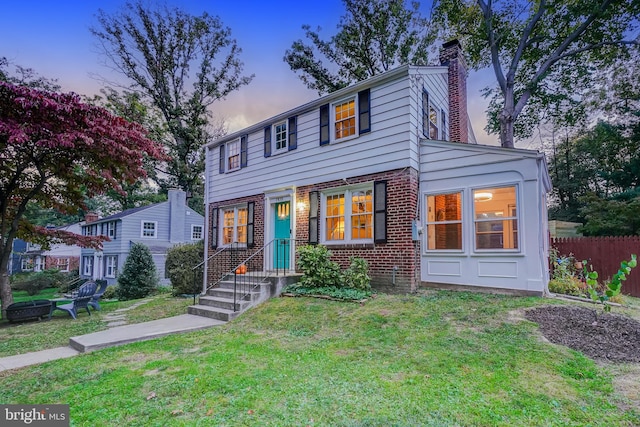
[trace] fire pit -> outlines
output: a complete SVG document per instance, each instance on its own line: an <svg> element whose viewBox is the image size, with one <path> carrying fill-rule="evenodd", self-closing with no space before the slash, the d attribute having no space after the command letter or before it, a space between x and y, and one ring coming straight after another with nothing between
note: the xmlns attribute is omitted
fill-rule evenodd
<svg viewBox="0 0 640 427"><path fill-rule="evenodd" d="M49 317L51 309L51 301L47 300L35 300L31 301L14 303L8 306L6 311L8 320L12 322L24 320L32 318L37 318L41 319L45 316Z"/></svg>

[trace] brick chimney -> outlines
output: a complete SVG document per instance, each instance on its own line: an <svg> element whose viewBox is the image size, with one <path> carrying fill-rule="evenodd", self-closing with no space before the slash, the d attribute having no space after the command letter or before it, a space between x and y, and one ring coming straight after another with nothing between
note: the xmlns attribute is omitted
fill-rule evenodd
<svg viewBox="0 0 640 427"><path fill-rule="evenodd" d="M87 212L85 215L85 223L88 224L96 221L99 219L99 215L95 212Z"/></svg>
<svg viewBox="0 0 640 427"><path fill-rule="evenodd" d="M467 143L469 139L468 128L467 95L467 90L466 83L467 73L466 66L459 40L454 40L444 43L440 52L440 59L441 65L448 67L449 114L449 137L450 141Z"/></svg>

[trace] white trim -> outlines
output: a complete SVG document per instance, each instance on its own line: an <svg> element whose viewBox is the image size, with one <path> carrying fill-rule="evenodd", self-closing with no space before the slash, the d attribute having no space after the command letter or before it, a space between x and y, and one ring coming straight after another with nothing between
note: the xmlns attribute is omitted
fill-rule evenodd
<svg viewBox="0 0 640 427"><path fill-rule="evenodd" d="M204 236L204 225L194 224L192 224L191 227L191 240L202 240ZM196 227L200 227L200 237L198 238L194 237L194 230Z"/></svg>
<svg viewBox="0 0 640 427"><path fill-rule="evenodd" d="M456 255L465 254L468 248L465 227L466 200L465 198L466 190L461 188L460 188L429 192L422 192L422 199L420 202L423 206L422 210L425 216L420 218L425 223L425 231L421 242L423 247L422 254L435 255L439 254ZM461 210L461 217L460 221L449 221L443 222L433 221L429 221L428 216L429 213L428 208L428 196L447 195L449 194L460 194ZM429 249L429 237L428 233L430 224L456 224L461 223L461 249ZM434 214L437 220L437 212Z"/></svg>
<svg viewBox="0 0 640 427"><path fill-rule="evenodd" d="M224 247L229 246L236 243L241 247L246 247L247 242L238 242L238 210L243 209L247 211L247 221L244 225L248 234L248 203L242 203L240 204L236 204L224 206L219 207L218 229L219 239L219 247ZM224 233L225 229L224 224L224 217L225 211L230 211L233 210L234 214L234 218L233 233L232 242L224 243Z"/></svg>
<svg viewBox="0 0 640 427"><path fill-rule="evenodd" d="M320 191L320 199L320 243L327 246L349 244L366 244L374 242L373 228L375 199L374 201L374 186L372 182L348 186L343 186ZM352 206L351 197L353 193L359 191L371 191L371 239L351 239ZM344 239L340 240L330 240L326 239L327 228L326 221L327 196L339 195L344 194Z"/></svg>
<svg viewBox="0 0 640 427"><path fill-rule="evenodd" d="M488 184L480 186L469 187L469 197L471 200L471 228L470 232L472 241L472 251L476 254L494 254L499 253L518 254L522 252L523 243L522 240L522 208L523 204L520 195L520 183L506 182L498 184ZM516 248L489 248L483 249L477 247L476 224L484 222L492 222L491 219L483 220L479 221L476 217L476 205L473 199L475 191L490 189L504 189L507 188L514 188L515 194L515 202L516 216L511 216L507 211L507 214L503 214L503 218L493 220L495 222L516 219L516 230L507 230L507 232L517 232ZM507 203L507 208L512 205Z"/></svg>
<svg viewBox="0 0 640 427"><path fill-rule="evenodd" d="M140 237L143 239L157 239L158 235L158 221L141 220ZM153 227L154 232L153 236L148 236L144 235L145 231L144 225L146 224L154 224L154 229Z"/></svg>
<svg viewBox="0 0 640 427"><path fill-rule="evenodd" d="M275 216L276 218L275 206L277 203L290 202L290 215L291 237L289 271L295 271L295 256L296 244L295 242L297 217L296 194L295 187L276 190L264 193L264 221L265 243L266 245L275 238ZM265 260L265 266L273 266L273 255L271 250Z"/></svg>
<svg viewBox="0 0 640 427"><path fill-rule="evenodd" d="M104 263L105 278L116 278L117 274L118 260L118 256L116 255L105 255L104 258ZM109 271L110 267L112 269L111 274ZM111 261L113 262L108 262Z"/></svg>
<svg viewBox="0 0 640 427"><path fill-rule="evenodd" d="M288 121L286 118L285 120L276 122L272 126L272 135L271 146L272 144L271 151L272 155L283 153L288 151L289 147L288 135L289 131L288 125ZM276 127L284 124L284 147L277 148L277 134Z"/></svg>
<svg viewBox="0 0 640 427"><path fill-rule="evenodd" d="M330 143L339 143L359 137L359 104L358 93L354 93L353 95L331 102L329 109L330 119L329 125L330 139ZM336 106L347 103L352 102L354 103L354 134L338 138L336 136Z"/></svg>
<svg viewBox="0 0 640 427"><path fill-rule="evenodd" d="M225 153L225 173L232 172L241 169L241 150L242 150L240 138L239 138L226 142ZM238 162L237 163L237 167L232 168L229 163L231 156L231 146L237 147L237 154L234 154L235 157L237 155Z"/></svg>

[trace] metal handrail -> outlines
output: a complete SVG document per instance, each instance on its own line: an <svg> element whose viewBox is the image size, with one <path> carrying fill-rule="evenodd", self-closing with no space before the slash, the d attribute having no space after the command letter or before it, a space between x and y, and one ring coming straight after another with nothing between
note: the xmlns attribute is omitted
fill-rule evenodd
<svg viewBox="0 0 640 427"><path fill-rule="evenodd" d="M237 311L239 302L248 297L265 279L274 275L286 274L286 269L280 261L286 252L290 252L291 242L296 240L288 238L278 238L270 241L247 257L241 260L234 259L242 249L237 243L220 249L205 261L194 267L194 271L211 260L217 255L228 252L230 253L229 265L232 267L224 273L215 281L205 287L204 295L210 289L214 287L224 280L233 277L234 287L234 311ZM266 261L274 261L275 267L271 269L266 268ZM295 256L290 260L295 262ZM227 261L221 258L221 262Z"/></svg>

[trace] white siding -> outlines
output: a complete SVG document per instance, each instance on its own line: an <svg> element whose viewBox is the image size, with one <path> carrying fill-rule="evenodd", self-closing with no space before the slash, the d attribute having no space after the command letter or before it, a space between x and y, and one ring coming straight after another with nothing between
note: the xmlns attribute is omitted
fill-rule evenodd
<svg viewBox="0 0 640 427"><path fill-rule="evenodd" d="M297 130L297 149L265 158L263 143L264 132L262 127L249 133L247 167L229 173L219 174L219 145L211 146L208 153L207 175L209 186L208 202L225 200L257 194L276 189L306 185L407 167L418 168L418 147L416 97L416 84L407 72L392 80L388 80L370 88L371 98L371 131L349 140L324 146L319 146L319 105L298 115ZM435 67L430 75L418 76L420 94L424 78L427 85L446 86L446 68ZM429 91L434 94L434 100L446 91L446 87L429 87ZM355 94L367 86L356 86L351 93ZM446 103L441 105L446 109Z"/></svg>
<svg viewBox="0 0 640 427"><path fill-rule="evenodd" d="M546 171L538 153L530 151L497 148L455 143L423 142L421 151L422 167L420 174L420 192L421 220L425 224L426 194L462 191L463 239L463 251L459 253L426 251L426 227L422 235L421 280L425 282L510 289L542 294L546 288L548 274L545 239L547 239L546 216L546 207L541 201L548 189L543 181ZM472 190L476 188L513 185L518 187L517 201L520 241L518 252L498 251L475 251L475 239Z"/></svg>

